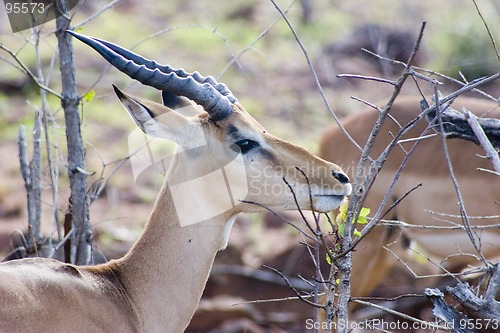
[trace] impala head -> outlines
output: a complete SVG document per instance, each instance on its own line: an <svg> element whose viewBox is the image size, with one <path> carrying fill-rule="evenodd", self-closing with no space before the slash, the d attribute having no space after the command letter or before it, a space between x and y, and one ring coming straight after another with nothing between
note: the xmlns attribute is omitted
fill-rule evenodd
<svg viewBox="0 0 500 333"><path fill-rule="evenodd" d="M198 73L190 74L181 69L177 70L158 64L111 43L69 32L74 36L92 47L114 66L132 78L162 91L163 105L129 96L114 87L116 94L140 129L149 136L171 140L178 144L178 150L172 159L166 183L170 190L179 215L189 214L191 206L205 201L198 197L209 194L210 207L206 207L207 216L199 217L200 222L209 216L229 212L233 215L239 212L262 211L262 206L276 210L286 210L297 209L297 203L301 209L325 212L336 209L351 191L349 179L338 166L317 157L302 148L271 135L253 118L248 114L224 84L220 84L210 77L203 77Z"/></svg>

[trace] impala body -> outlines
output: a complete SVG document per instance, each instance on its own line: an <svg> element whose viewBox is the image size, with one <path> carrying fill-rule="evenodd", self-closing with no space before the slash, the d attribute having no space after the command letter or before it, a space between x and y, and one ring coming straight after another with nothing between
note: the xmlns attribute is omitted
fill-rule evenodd
<svg viewBox="0 0 500 333"><path fill-rule="evenodd" d="M76 37L91 46L113 65L134 79L163 91L163 105L128 96L115 87L115 92L137 125L149 136L173 140L178 144L178 152L173 157L163 185L143 234L125 257L102 265L81 267L41 258L12 261L0 265L0 332L10 333L49 332L183 332L197 307L216 253L225 247L234 218L238 213L261 211L263 206L278 210L297 209L293 193L300 208L324 212L336 209L351 191L349 179L338 166L312 155L304 149L271 135L254 119L243 108L225 85L217 83L214 79L157 64L109 42L72 33ZM188 116L183 113L187 108L192 109ZM272 192L266 191L267 186L274 188Z"/></svg>
<svg viewBox="0 0 500 333"><path fill-rule="evenodd" d="M386 207L404 195L418 183L423 185L405 198L385 219L395 219L415 225L449 226L462 225L456 192L451 180L444 154L441 137L437 136L421 141L406 165ZM476 170L479 168L492 169L490 161L480 157L485 155L482 148L468 141L457 139L448 139L447 144L454 172L460 187L467 215L471 217L488 216L497 216L489 219L477 218L470 219L472 225L491 225L500 223L500 180L499 176ZM397 261L396 257L381 247L395 241L401 233L387 227L377 226L360 243L353 254L352 296L365 296L386 276L390 269ZM420 245L420 251L449 268L471 264L480 264L468 236L464 230L407 229L402 231L409 240L414 241ZM319 156L328 160L336 161L349 175L353 174L361 153L335 125L325 133L320 144ZM404 150L397 146L389 155L363 205L376 212L384 196L405 155ZM364 145L377 117L377 111L370 109L355 114L345 119L342 124L358 144ZM405 96L397 99L390 112L393 117L402 127L421 113L420 96ZM452 107L458 110L465 108L477 114L492 118L500 118L500 109L497 103L486 100L461 97L453 103ZM475 237L484 255L490 259L500 256L500 228L475 230ZM387 119L381 130L370 155L376 158L389 143L400 128L393 120ZM424 120L416 127L406 134L404 138L416 138L424 134L432 134L433 130L424 133L428 123ZM401 238L399 242L389 247L404 259L405 243ZM407 142L402 145L407 152L414 142Z"/></svg>

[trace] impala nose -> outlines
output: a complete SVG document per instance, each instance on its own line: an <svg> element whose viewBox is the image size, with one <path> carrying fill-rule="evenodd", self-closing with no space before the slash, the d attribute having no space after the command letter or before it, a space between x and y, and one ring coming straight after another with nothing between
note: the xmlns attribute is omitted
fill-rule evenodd
<svg viewBox="0 0 500 333"><path fill-rule="evenodd" d="M332 176L337 179L340 183L345 184L350 182L349 178L343 173L336 171L332 171Z"/></svg>

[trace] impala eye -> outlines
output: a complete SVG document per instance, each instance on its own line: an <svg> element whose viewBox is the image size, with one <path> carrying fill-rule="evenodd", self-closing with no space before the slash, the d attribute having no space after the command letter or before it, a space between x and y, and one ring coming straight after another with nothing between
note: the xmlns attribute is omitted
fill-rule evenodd
<svg viewBox="0 0 500 333"><path fill-rule="evenodd" d="M233 150L237 151L237 150L241 151L242 154L246 154L247 153L251 150L259 146L259 145L260 144L255 141L248 139L243 139L236 142L235 142L234 146L236 146L239 148L233 147Z"/></svg>

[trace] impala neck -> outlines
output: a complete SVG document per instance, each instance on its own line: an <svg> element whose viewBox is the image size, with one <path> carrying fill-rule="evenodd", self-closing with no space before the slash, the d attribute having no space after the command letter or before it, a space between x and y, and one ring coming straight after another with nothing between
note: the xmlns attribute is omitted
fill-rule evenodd
<svg viewBox="0 0 500 333"><path fill-rule="evenodd" d="M142 235L127 255L118 262L122 279L134 305L138 307L139 315L146 331L152 331L153 327L161 327L163 332L183 332L195 311L203 291L217 251L226 246L225 231L226 225L231 224L236 213L230 212L196 224L180 227L169 187L164 185L159 195L153 211ZM203 203L199 202L195 207L206 207ZM209 194L205 200L210 200Z"/></svg>

